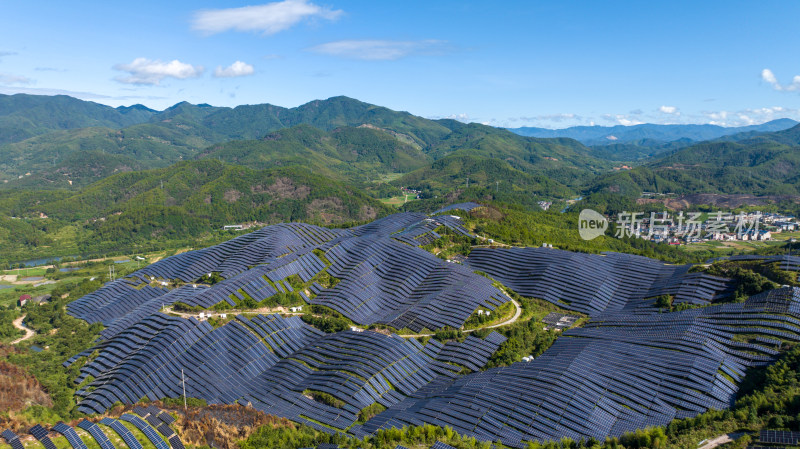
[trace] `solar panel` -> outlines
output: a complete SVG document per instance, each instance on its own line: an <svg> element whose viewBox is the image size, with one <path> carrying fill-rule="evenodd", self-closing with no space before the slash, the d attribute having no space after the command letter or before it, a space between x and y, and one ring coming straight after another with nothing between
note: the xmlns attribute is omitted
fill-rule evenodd
<svg viewBox="0 0 800 449"><path fill-rule="evenodd" d="M186 395L221 404L242 404L331 433L346 431L363 438L381 429L428 423L451 427L466 435L519 447L521 441L612 436L730 406L747 369L772 363L783 342L800 342L800 289L776 289L744 301L662 314L656 312L653 297L667 293L680 302L705 306L732 293L729 280L689 271L689 265L669 265L646 258L615 253L585 254L548 249L474 249L464 265L445 262L417 247L436 238L442 226L457 233L467 233L456 216L432 216L414 213L395 214L352 229L332 229L296 224L273 225L216 246L167 258L70 304L69 314L107 327L96 347L70 358L66 365L96 351L98 355L82 366L76 382L94 378L80 393L79 412L103 413L116 401L132 405L143 398L182 397L185 377ZM292 289L286 278L293 275L310 284L310 303L328 306L360 324L380 323L413 330L460 326L478 307L492 309L510 300L486 278L472 271L482 270L523 295L537 297L593 316L584 327L565 331L546 352L531 362L480 371L505 338L496 331L482 340L471 335L458 342L419 341L367 331L325 334L294 316L239 316L217 329L206 322L159 314L161 306L179 301L206 308L246 293L255 299ZM164 433L175 449L169 415L153 406L123 415L161 449L169 449L155 428ZM354 426L360 410L377 402L387 409L364 424ZM212 286L175 285L194 281L213 271L224 279ZM323 270L338 281L326 288L313 280ZM120 433L114 421L102 422ZM463 367L474 373L461 376Z"/></svg>
<svg viewBox="0 0 800 449"><path fill-rule="evenodd" d="M96 440L101 449L115 449L114 445L111 442L102 430L95 424L85 419L79 423L78 427L89 432L92 437Z"/></svg>
<svg viewBox="0 0 800 449"><path fill-rule="evenodd" d="M129 449L142 449L142 445L134 436L130 431L130 430L117 420L105 417L100 422L100 423L109 427L117 433L123 440Z"/></svg>
<svg viewBox="0 0 800 449"><path fill-rule="evenodd" d="M800 444L800 432L790 431L766 430L762 430L759 434L759 443L787 445L796 445Z"/></svg>
<svg viewBox="0 0 800 449"><path fill-rule="evenodd" d="M24 449L24 447L16 434L10 430L8 428L2 432L2 436L8 443L13 449Z"/></svg>
<svg viewBox="0 0 800 449"><path fill-rule="evenodd" d="M169 442L172 448L173 449L184 449L185 447L180 439L177 435L174 435L169 438Z"/></svg>
<svg viewBox="0 0 800 449"><path fill-rule="evenodd" d="M53 428L53 430L63 435L74 449L87 449L87 447L78 435L73 428L67 425L62 422L58 422Z"/></svg>
<svg viewBox="0 0 800 449"><path fill-rule="evenodd" d="M647 302L642 300L667 294L673 296L673 304L685 303L697 305L706 305L714 301L728 297L733 293L734 284L729 280L702 273L689 272L691 265L671 265L645 257L618 253L592 254L578 253L548 248L474 248L467 259L467 264L472 268L486 273L523 296L539 298L555 303L561 307L595 316L602 313L646 307L652 308L654 300Z"/></svg>
<svg viewBox="0 0 800 449"><path fill-rule="evenodd" d="M458 264L448 264L416 246L427 243L438 236L434 230L442 226L467 235L457 217L446 215L430 218L423 214L404 213L382 218L368 225L346 230L333 230L297 223L274 225L215 246L170 257L142 269L126 278L115 281L69 304L66 308L70 314L90 322L102 322L106 327L101 333L103 338L110 338L165 307L180 302L193 306L209 307L224 301L234 305L233 297L242 298L242 290L259 302L281 291L294 291L285 278L296 274L307 283L327 266L311 251L322 248L333 265L327 270L341 281L329 291L316 286L311 289L317 296L311 302L332 307L360 324L384 323L399 328L408 327L413 330L436 329L447 326L459 327L477 307L493 308L510 300L485 278ZM220 272L225 280L210 287L193 283L172 289L171 280L193 281L210 272ZM370 288L362 289L364 281L369 282Z"/></svg>
<svg viewBox="0 0 800 449"><path fill-rule="evenodd" d="M163 440L149 424L137 416L126 413L122 415L118 419L131 423L146 436L151 443L158 449L170 449L166 442Z"/></svg>
<svg viewBox="0 0 800 449"><path fill-rule="evenodd" d="M438 441L430 448L433 449L455 449L454 447Z"/></svg>
<svg viewBox="0 0 800 449"><path fill-rule="evenodd" d="M33 435L46 449L56 449L55 445L49 437L49 431L48 431L40 425L37 424L29 429L29 433Z"/></svg>
<svg viewBox="0 0 800 449"><path fill-rule="evenodd" d="M739 334L771 335L780 331L783 338L799 341L800 312L790 312L790 316L774 314L770 311L778 305L793 311L800 302L800 289L787 288L770 291L738 304L732 303L666 314L605 313L580 328L569 330L536 360L459 377L440 387L430 386L365 423L359 430L369 435L381 429L426 423L451 426L459 432L489 440L510 443L526 440L557 440L565 436L575 439L614 436L648 426L665 425L676 417L693 417L711 408L724 409L734 402L738 382L743 378L748 367L769 363L778 354L770 345L738 342L733 336Z"/></svg>

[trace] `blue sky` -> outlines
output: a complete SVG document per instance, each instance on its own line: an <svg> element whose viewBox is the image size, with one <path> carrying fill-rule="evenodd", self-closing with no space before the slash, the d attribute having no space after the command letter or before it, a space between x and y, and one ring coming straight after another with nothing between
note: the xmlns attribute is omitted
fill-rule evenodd
<svg viewBox="0 0 800 449"><path fill-rule="evenodd" d="M558 128L574 125L656 123L714 123L729 126L759 123L784 116L800 120L800 34L797 30L800 1L747 2L537 1L478 2L465 0L419 1L289 0L269 3L230 1L47 2L6 0L0 4L0 93L66 94L114 106L141 103L159 110L181 101L227 106L263 103L292 107L312 100L341 95L430 118L448 117L500 126L535 126Z"/></svg>

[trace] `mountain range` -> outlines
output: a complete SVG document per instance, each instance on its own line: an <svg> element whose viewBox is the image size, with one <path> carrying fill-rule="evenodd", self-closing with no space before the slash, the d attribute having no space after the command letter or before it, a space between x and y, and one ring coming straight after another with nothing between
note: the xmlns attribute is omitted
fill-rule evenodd
<svg viewBox="0 0 800 449"><path fill-rule="evenodd" d="M531 127L509 128L514 133L525 136L543 138L571 138L593 148L595 156L612 160L637 160L658 155L690 146L699 142L721 139L730 140L742 140L759 133L782 131L795 126L799 123L786 117L761 124L736 127L725 127L708 124L672 124L668 125L646 124L627 126L620 125L607 127L603 126L578 126L561 129L551 129Z"/></svg>
<svg viewBox="0 0 800 449"><path fill-rule="evenodd" d="M571 139L540 139L523 137L502 129L450 120L430 120L343 97L316 101L291 109L265 104L226 108L180 103L163 111L154 111L138 105L126 108L113 108L64 97L36 97L21 94L3 97L5 125L10 135L0 147L0 180L6 188L79 188L116 173L164 167L180 161L210 158L260 169L297 165L341 181L368 183L389 175L396 177L426 166L447 156L468 153L479 158L501 159L510 168L548 177L568 185L611 167L609 162L592 156L588 148ZM49 98L53 103L53 113L43 126L32 128Z"/></svg>
<svg viewBox="0 0 800 449"><path fill-rule="evenodd" d="M792 120L773 121L760 127L728 129L710 126L683 127L651 125L614 130L631 132L630 138L681 139L645 148L640 142L590 147L570 137L525 137L505 129L451 120L430 120L342 96L314 101L292 109L265 104L230 108L182 102L160 112L139 105L115 108L62 96L46 97L23 95L0 96L0 250L12 255L44 250L54 242L70 254L154 245L164 241L183 241L230 223L251 222L272 223L297 220L328 225L365 221L390 213L391 208L380 201L399 196L402 188L412 188L427 206L462 201L494 201L538 211L537 201L563 201L584 195L584 201L618 202L619 207L630 207L643 193L768 195L800 199L800 125L776 131L763 131L792 125Z"/></svg>
<svg viewBox="0 0 800 449"><path fill-rule="evenodd" d="M629 126L619 125L607 127L603 126L578 126L561 129L553 129L530 127L508 128L512 132L523 136L543 138L571 138L577 140L586 145L597 145L634 142L646 139L663 142L672 142L677 140L686 139L693 141L701 141L712 140L731 135L750 132L770 132L779 131L790 128L798 124L795 120L783 118L756 125L736 127L725 127L708 124L642 124Z"/></svg>
<svg viewBox="0 0 800 449"><path fill-rule="evenodd" d="M800 195L800 124L789 129L770 133L750 134L738 141L720 140L698 143L628 170L623 170L599 176L587 190L591 192L606 192L636 197L643 191L680 194L711 193L757 195Z"/></svg>

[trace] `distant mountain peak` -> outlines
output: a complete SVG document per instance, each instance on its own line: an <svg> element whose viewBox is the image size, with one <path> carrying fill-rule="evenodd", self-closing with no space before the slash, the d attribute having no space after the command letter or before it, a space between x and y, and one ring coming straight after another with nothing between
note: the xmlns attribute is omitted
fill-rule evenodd
<svg viewBox="0 0 800 449"><path fill-rule="evenodd" d="M773 132L787 129L799 123L786 117L761 124L738 127L725 127L709 124L673 124L669 125L651 124L641 124L630 126L617 125L608 127L602 126L577 126L561 129L549 129L532 127L508 128L511 132L528 137L549 138L565 137L575 139L586 145L607 145L611 140L614 144L625 143L631 143L646 140L654 142L667 143L687 139L697 142L717 139L723 137L746 132Z"/></svg>

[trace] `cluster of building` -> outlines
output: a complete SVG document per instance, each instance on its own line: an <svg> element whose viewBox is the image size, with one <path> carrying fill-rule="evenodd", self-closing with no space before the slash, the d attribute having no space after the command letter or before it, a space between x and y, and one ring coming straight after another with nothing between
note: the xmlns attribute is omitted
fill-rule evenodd
<svg viewBox="0 0 800 449"><path fill-rule="evenodd" d="M800 227L794 216L772 213L753 212L747 213L714 212L706 215L700 212L683 212L671 213L666 211L657 213L623 212L617 215L615 237L632 236L654 241L675 244L706 241L762 241L771 240L776 233L797 231Z"/></svg>
<svg viewBox="0 0 800 449"><path fill-rule="evenodd" d="M400 189L404 195L410 195L417 199L420 199L420 195L421 191L419 190L406 187L401 187Z"/></svg>
<svg viewBox="0 0 800 449"><path fill-rule="evenodd" d="M31 303L39 305L50 301L52 297L50 294L41 295L33 297L28 294L24 294L19 297L18 306L22 307L29 303Z"/></svg>

